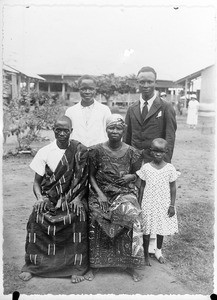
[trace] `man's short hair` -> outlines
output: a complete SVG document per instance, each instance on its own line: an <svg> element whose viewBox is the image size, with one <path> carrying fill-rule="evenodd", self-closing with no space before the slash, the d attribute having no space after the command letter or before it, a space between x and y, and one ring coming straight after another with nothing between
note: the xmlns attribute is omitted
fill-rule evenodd
<svg viewBox="0 0 217 300"><path fill-rule="evenodd" d="M62 115L60 116L55 120L54 127L56 127L56 124L60 121L64 121L68 122L68 123L72 129L72 121L71 120L68 116Z"/></svg>
<svg viewBox="0 0 217 300"><path fill-rule="evenodd" d="M78 86L80 87L82 81L85 80L92 80L95 84L96 86L97 82L96 80L93 76L89 75L85 75L81 76L78 80Z"/></svg>
<svg viewBox="0 0 217 300"><path fill-rule="evenodd" d="M152 67L146 66L147 67L142 67L139 71L137 75L137 76L141 73L146 72L150 72L154 73L156 79L157 77L157 73L156 72Z"/></svg>

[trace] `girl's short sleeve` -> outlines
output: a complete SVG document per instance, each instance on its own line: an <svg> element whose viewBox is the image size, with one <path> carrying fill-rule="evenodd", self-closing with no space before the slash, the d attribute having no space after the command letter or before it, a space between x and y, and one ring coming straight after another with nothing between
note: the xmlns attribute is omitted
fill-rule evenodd
<svg viewBox="0 0 217 300"><path fill-rule="evenodd" d="M137 171L136 172L136 173L139 177L141 179L145 181L146 181L146 174L145 165L144 165Z"/></svg>
<svg viewBox="0 0 217 300"><path fill-rule="evenodd" d="M178 176L178 174L174 166L172 164L171 166L170 174L169 178L169 182L173 182L177 180Z"/></svg>

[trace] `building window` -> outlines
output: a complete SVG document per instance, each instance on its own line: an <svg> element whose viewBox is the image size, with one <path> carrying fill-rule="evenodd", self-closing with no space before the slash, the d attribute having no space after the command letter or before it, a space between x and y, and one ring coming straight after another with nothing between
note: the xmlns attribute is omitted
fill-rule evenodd
<svg viewBox="0 0 217 300"><path fill-rule="evenodd" d="M39 90L44 92L48 92L48 83L46 82L39 82Z"/></svg>
<svg viewBox="0 0 217 300"><path fill-rule="evenodd" d="M53 92L61 92L62 90L62 83L50 83L50 91Z"/></svg>

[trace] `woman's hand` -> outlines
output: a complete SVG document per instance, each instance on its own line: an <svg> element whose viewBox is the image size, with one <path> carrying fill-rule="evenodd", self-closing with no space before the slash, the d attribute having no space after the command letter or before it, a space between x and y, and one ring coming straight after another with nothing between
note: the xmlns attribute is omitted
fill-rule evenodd
<svg viewBox="0 0 217 300"><path fill-rule="evenodd" d="M175 215L175 210L174 206L169 206L168 213L169 217L171 217Z"/></svg>
<svg viewBox="0 0 217 300"><path fill-rule="evenodd" d="M45 198L44 200L42 196L41 198L38 199L36 203L35 203L33 207L34 207L34 208L37 213L41 213L46 210L47 210L49 202L49 200Z"/></svg>
<svg viewBox="0 0 217 300"><path fill-rule="evenodd" d="M83 215L84 218L85 216L85 214L84 207L80 199L76 197L77 198L73 199L72 203L72 207L75 214L76 213L77 216L82 215Z"/></svg>
<svg viewBox="0 0 217 300"><path fill-rule="evenodd" d="M136 178L135 174L127 174L125 175L124 175L119 179L115 182L119 183L117 184L124 185L130 182L135 180Z"/></svg>
<svg viewBox="0 0 217 300"><path fill-rule="evenodd" d="M99 205L103 212L107 213L108 211L108 201L106 196L102 193L101 193L98 198Z"/></svg>

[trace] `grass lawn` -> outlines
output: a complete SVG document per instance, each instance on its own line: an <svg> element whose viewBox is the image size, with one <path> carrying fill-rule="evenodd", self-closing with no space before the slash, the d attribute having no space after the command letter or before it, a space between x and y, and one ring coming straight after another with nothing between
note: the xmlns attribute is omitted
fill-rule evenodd
<svg viewBox="0 0 217 300"><path fill-rule="evenodd" d="M166 239L165 248L166 259L169 261L179 280L194 290L199 294L213 294L214 256L214 163L214 136L208 128L201 133L200 122L197 130L189 130L185 124L185 119L181 118L178 121L177 137L174 156L173 163L182 173L180 177L177 181L177 200L176 202L179 225L179 233Z"/></svg>

